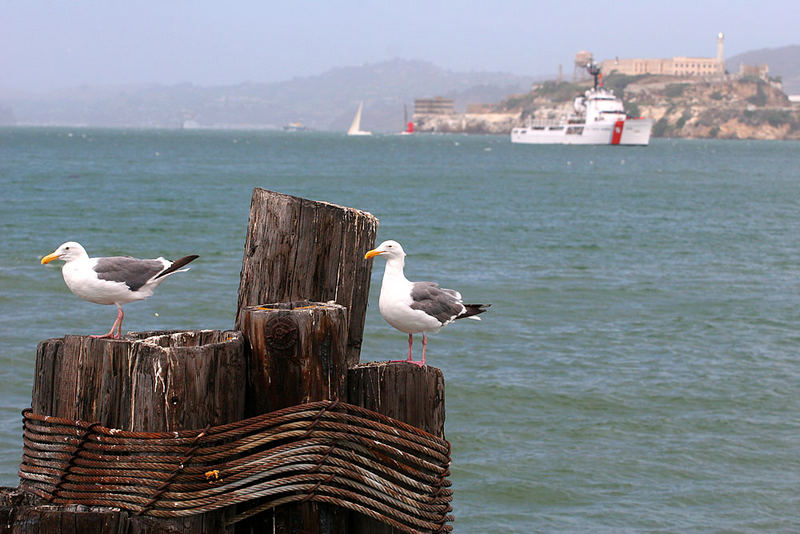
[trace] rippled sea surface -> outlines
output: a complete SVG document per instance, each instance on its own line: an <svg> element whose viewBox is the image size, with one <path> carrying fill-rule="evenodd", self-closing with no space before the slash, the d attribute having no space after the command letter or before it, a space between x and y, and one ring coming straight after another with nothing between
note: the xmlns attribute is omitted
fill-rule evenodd
<svg viewBox="0 0 800 534"><path fill-rule="evenodd" d="M406 273L411 280L434 280L461 291L467 300L494 304L481 323L461 321L430 337L428 362L443 369L446 381L446 437L452 442L455 527L459 533L560 531L575 532L800 531L800 143L655 140L648 148L513 146L506 137L413 135L348 138L338 134L6 128L0 134L0 485L14 486L22 448L20 411L29 405L37 342L69 333L104 333L116 317L114 309L77 300L64 285L57 262L43 267L38 260L66 240L79 240L92 255L176 256L200 254L189 273L170 278L150 300L126 306L125 330L232 328L250 199L254 186L371 211L381 221L378 239L398 239L407 250ZM404 357L407 337L384 323L376 307L383 262L378 260L373 274L362 361Z"/></svg>

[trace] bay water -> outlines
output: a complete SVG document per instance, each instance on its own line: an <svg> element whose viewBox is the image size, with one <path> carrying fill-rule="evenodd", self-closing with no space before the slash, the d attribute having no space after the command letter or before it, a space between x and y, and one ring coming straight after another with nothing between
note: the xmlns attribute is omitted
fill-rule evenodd
<svg viewBox="0 0 800 534"><path fill-rule="evenodd" d="M428 339L428 363L444 370L446 385L446 437L452 442L455 532L797 532L800 525L800 142L654 140L649 147L518 146L499 136L425 135L348 138L342 134L304 132L121 130L66 128L3 128L0 137L0 485L14 486L22 448L20 411L29 405L37 342L49 337L106 332L115 318L115 308L82 302L65 288L57 262L43 267L38 260L66 240L80 241L91 255L176 256L200 254L189 272L169 278L148 301L127 305L124 330L233 328L250 197L254 186L370 211L380 219L379 240L398 239L407 251L406 274L411 280L433 280L462 292L466 301L493 304L481 322L460 321ZM408 338L381 320L377 305L383 261L375 260L361 361L405 358Z"/></svg>

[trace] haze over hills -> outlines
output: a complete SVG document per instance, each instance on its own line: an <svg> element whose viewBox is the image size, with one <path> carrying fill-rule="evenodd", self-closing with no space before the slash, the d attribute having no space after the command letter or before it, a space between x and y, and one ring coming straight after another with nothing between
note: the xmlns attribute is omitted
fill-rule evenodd
<svg viewBox="0 0 800 534"><path fill-rule="evenodd" d="M726 67L730 73L738 73L742 63L750 65L765 64L769 65L769 74L773 77L781 77L784 87L784 91L788 94L800 94L800 45L791 45L783 47L753 50L726 59Z"/></svg>
<svg viewBox="0 0 800 534"><path fill-rule="evenodd" d="M201 126L254 127L277 128L297 120L314 130L346 131L360 101L366 102L361 124L363 129L388 132L399 131L404 127L404 105L411 117L414 98L444 96L455 99L457 109L464 109L468 103L497 102L509 94L528 90L534 78L495 72L451 72L427 62L396 59L362 66L336 68L319 75L266 84L249 83L220 87L201 87L190 84L159 86L82 87L41 95L0 95L0 108L11 110L18 124L107 126L116 127L179 127L186 122Z"/></svg>
<svg viewBox="0 0 800 534"><path fill-rule="evenodd" d="M278 83L245 83L229 86L203 87L191 84L132 86L84 86L41 94L0 93L0 124L88 126L107 127L155 127L178 128L185 124L203 127L278 128L297 120L314 130L345 131L353 117L359 102L365 101L362 129L380 132L396 132L403 128L405 111L411 117L414 98L443 96L455 99L456 111L463 111L469 103L499 103L511 94L528 92L532 82L544 80L555 76L522 76L498 72L453 72L423 61L396 59L367 65L335 68L316 76L300 77ZM738 73L740 64L769 64L770 76L782 78L786 94L800 94L800 44L780 48L756 50L733 56L726 61L728 72Z"/></svg>

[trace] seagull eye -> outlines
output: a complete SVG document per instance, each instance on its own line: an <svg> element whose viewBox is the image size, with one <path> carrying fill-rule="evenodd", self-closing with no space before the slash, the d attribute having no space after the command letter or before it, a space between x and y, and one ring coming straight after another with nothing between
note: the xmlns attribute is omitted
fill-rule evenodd
<svg viewBox="0 0 800 534"><path fill-rule="evenodd" d="M65 250L69 250L71 248L69 247L65 247Z"/></svg>

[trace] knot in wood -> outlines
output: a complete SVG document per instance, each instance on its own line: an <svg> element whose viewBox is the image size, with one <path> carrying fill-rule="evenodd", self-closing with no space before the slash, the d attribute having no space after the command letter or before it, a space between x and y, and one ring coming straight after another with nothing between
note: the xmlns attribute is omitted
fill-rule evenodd
<svg viewBox="0 0 800 534"><path fill-rule="evenodd" d="M296 345L298 338L298 328L294 321L287 316L278 316L269 320L265 327L265 343L267 348L275 351L282 352L288 351Z"/></svg>

